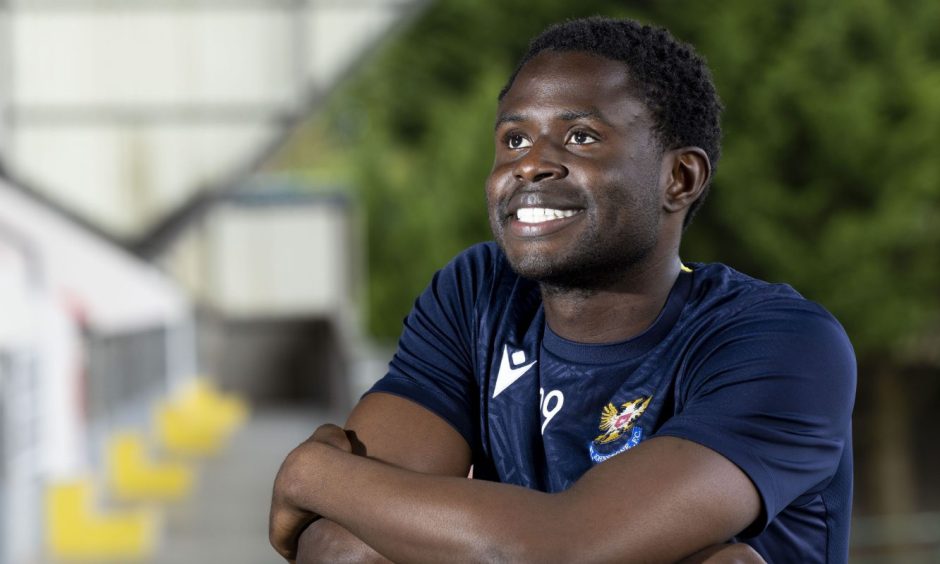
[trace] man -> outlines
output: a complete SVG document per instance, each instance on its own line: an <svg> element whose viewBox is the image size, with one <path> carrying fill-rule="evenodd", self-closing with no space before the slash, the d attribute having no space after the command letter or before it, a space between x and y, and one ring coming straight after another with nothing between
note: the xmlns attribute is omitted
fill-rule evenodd
<svg viewBox="0 0 940 564"><path fill-rule="evenodd" d="M762 283L722 265L683 265L677 254L683 230L705 195L719 154L719 103L703 60L664 31L632 22L592 18L555 26L536 38L500 96L495 132L495 162L485 187L495 243L473 246L436 274L408 317L388 374L357 404L344 429L325 425L287 457L276 480L270 527L272 543L289 560L300 550L300 561L392 560L398 562L643 562L760 560L783 562L845 562L851 497L851 416L855 385L854 354L841 326L827 313L786 286Z"/></svg>

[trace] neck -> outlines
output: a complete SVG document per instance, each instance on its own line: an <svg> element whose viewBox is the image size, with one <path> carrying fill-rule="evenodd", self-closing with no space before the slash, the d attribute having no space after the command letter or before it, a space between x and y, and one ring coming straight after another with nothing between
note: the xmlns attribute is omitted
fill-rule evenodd
<svg viewBox="0 0 940 564"><path fill-rule="evenodd" d="M654 322L664 305L681 269L681 264L677 254L671 254L667 257L641 264L636 264L616 279L598 288L567 288L541 284L543 304L548 325L558 335L569 340L582 343L608 343L626 340L640 334Z"/></svg>

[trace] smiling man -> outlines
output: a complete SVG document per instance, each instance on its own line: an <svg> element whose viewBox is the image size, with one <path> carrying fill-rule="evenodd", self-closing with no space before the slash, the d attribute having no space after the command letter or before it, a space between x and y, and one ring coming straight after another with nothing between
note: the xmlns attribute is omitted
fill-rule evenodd
<svg viewBox="0 0 940 564"><path fill-rule="evenodd" d="M682 232L706 194L719 154L719 102L702 58L664 31L627 21L592 18L554 26L535 39L500 96L495 131L495 162L485 187L494 242L471 247L436 274L410 313L388 374L359 402L343 429L325 425L287 457L276 479L270 526L272 543L283 556L303 562L369 561L424 562L633 562L714 561L839 562L846 561L852 478L850 421L855 389L854 354L841 326L824 310L787 286L763 283L719 264L682 264L678 253Z"/></svg>

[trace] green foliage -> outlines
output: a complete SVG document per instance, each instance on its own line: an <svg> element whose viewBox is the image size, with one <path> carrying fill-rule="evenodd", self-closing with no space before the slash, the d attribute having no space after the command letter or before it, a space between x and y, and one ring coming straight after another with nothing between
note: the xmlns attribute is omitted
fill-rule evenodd
<svg viewBox="0 0 940 564"><path fill-rule="evenodd" d="M400 332L400 321L433 272L464 247L489 237L482 186L490 165L495 97L529 39L551 22L589 14L628 15L667 27L707 57L726 107L724 153L710 198L686 235L683 252L685 260L720 260L758 277L788 282L829 309L844 323L860 353L887 354L940 326L940 161L937 157L940 133L940 4L931 0L859 0L851 3L802 0L753 0L631 2L626 13L621 2L551 0L536 4L503 0L439 0L333 99L328 128L347 142L352 184L361 189L368 216L370 330L377 336L393 338Z"/></svg>
<svg viewBox="0 0 940 564"><path fill-rule="evenodd" d="M686 255L705 254L766 278L788 282L835 313L847 328L859 353L905 355L904 348L925 331L936 330L940 303L940 221L940 161L936 157L940 131L940 57L934 27L940 16L935 2L890 2L886 0L866 0L849 3L782 2L722 4L723 9L703 14L694 42L708 55L726 104L724 158L702 225L693 226L686 238Z"/></svg>

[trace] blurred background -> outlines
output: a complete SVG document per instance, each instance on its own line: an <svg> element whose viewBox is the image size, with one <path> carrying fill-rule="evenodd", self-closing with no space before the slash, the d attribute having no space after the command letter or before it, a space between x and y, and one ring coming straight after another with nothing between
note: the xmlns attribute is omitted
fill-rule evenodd
<svg viewBox="0 0 940 564"><path fill-rule="evenodd" d="M929 0L600 1L392 0L6 0L0 8L0 563L104 561L277 563L265 535L272 478L283 456L324 420L341 421L354 400L383 373L409 306L436 270L467 245L489 239L482 185L490 166L496 95L531 37L553 21L593 14L627 16L666 27L706 56L725 106L723 155L710 197L684 238L684 261L723 261L756 277L789 283L839 317L855 345L860 372L855 414L856 486L852 562L939 562L940 547L940 453L935 437L940 428L940 128L940 3Z"/></svg>

